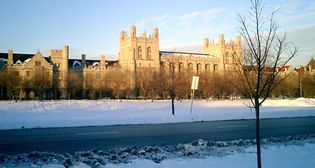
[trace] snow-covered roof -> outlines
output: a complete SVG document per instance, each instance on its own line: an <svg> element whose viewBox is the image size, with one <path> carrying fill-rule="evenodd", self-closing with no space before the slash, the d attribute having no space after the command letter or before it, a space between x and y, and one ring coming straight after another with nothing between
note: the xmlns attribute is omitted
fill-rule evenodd
<svg viewBox="0 0 315 168"><path fill-rule="evenodd" d="M19 65L23 63L19 60L17 60L15 64L15 65Z"/></svg>
<svg viewBox="0 0 315 168"><path fill-rule="evenodd" d="M100 65L99 62L95 62L91 65L95 66L99 66Z"/></svg>
<svg viewBox="0 0 315 168"><path fill-rule="evenodd" d="M81 66L81 62L80 62L76 60L75 60L72 65L74 68L76 64L77 66L77 64Z"/></svg>
<svg viewBox="0 0 315 168"><path fill-rule="evenodd" d="M31 59L32 58L30 58L26 59L23 63L24 64L28 63Z"/></svg>
<svg viewBox="0 0 315 168"><path fill-rule="evenodd" d="M0 58L0 61L3 62L7 62L7 59L3 58Z"/></svg>

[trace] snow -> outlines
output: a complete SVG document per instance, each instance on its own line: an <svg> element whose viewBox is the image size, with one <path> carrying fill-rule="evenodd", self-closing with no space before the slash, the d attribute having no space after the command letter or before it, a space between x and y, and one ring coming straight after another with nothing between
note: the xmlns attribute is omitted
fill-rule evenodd
<svg viewBox="0 0 315 168"><path fill-rule="evenodd" d="M119 165L112 164L104 166L104 168L169 168L177 167L186 168L198 168L202 167L213 168L250 168L257 167L256 162L256 157L255 148L256 147L252 146L242 153L234 153L230 155L223 157L217 157L211 156L204 159L193 158L185 159L182 158L166 160L158 164L152 161L148 160L136 160L131 163L125 164L117 164ZM315 155L315 144L306 144L302 146L293 145L291 146L286 146L282 145L278 146L265 146L262 150L262 161L263 167L274 168L284 167L287 168L295 168L299 167L308 168L313 168L315 164L315 159L313 158Z"/></svg>
<svg viewBox="0 0 315 168"><path fill-rule="evenodd" d="M125 124L142 124L165 123L189 122L223 120L242 119L253 119L255 116L253 111L248 106L250 101L246 100L238 100L232 101L228 100L212 101L199 100L194 102L192 114L190 116L190 101L175 101L175 117L171 113L171 105L170 101L131 101L123 100L122 102L110 100L69 100L67 101L24 101L16 103L13 101L0 101L0 129L40 128L41 127L61 127L84 126L110 125ZM267 100L263 105L261 112L261 118L301 117L306 116L315 116L315 99L310 99L301 98L289 100Z"/></svg>
<svg viewBox="0 0 315 168"><path fill-rule="evenodd" d="M239 168L249 168L256 167L256 149L254 140L244 140L216 142L199 139L190 143L164 146L122 148L106 151L96 150L77 152L73 154L66 153L62 154L43 152L32 152L27 154L9 155L0 155L0 168L19 167L29 167L61 168L65 167L76 168L89 168L93 167L108 168L171 168L175 167L188 168L208 167L211 168L228 168L232 167ZM308 136L262 139L262 159L263 167L274 168L282 167L291 168L301 167L306 168L311 168L315 165L315 161L313 158L315 154L315 139L313 134ZM155 160L161 156L163 156L162 160ZM190 151L194 152L187 155Z"/></svg>

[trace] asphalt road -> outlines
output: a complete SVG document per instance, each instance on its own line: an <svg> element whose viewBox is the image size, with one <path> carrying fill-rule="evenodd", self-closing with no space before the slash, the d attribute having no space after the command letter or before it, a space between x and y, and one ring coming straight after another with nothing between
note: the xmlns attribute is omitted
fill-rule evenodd
<svg viewBox="0 0 315 168"><path fill-rule="evenodd" d="M88 150L93 149L107 149L119 147L155 145L162 145L183 143L187 143L200 138L214 140L224 140L251 139L255 138L255 120L232 120L230 121L216 121L206 122L184 123L162 124L136 125L93 126L85 127L55 128L18 129L16 130L0 130L0 153L7 154L15 154L33 151L66 152L71 152ZM261 119L261 137L277 137L293 135L300 135L315 134L315 117L302 117L300 118Z"/></svg>

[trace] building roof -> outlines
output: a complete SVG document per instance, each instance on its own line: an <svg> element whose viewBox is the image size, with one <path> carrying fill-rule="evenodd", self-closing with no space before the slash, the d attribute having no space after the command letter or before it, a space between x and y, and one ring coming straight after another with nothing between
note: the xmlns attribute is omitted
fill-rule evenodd
<svg viewBox="0 0 315 168"><path fill-rule="evenodd" d="M312 58L307 65L307 67L312 66L310 67L315 68L315 60Z"/></svg>
<svg viewBox="0 0 315 168"><path fill-rule="evenodd" d="M21 60L19 61L23 62L28 59L33 57L36 54L25 54L17 53L13 53L13 63L16 63L17 60ZM95 62L100 63L100 60L93 60L95 59L91 60L87 59L86 61L86 65L93 65ZM81 64L81 59L69 59L68 64L68 65L72 67L73 63L76 61L80 62ZM4 59L8 59L8 53L0 53L0 60L1 58ZM106 60L107 65L112 65L118 62L119 61L112 61ZM51 63L51 61L50 57L44 57L47 62L50 63Z"/></svg>
<svg viewBox="0 0 315 168"><path fill-rule="evenodd" d="M17 53L13 53L13 62L14 64L17 60L21 60L19 61L23 62L28 59L33 57L35 54L25 54ZM0 58L8 59L8 53L0 53Z"/></svg>
<svg viewBox="0 0 315 168"><path fill-rule="evenodd" d="M160 51L160 54L187 54L192 55L207 56L213 56L209 54L199 53L187 52L183 52L169 51Z"/></svg>

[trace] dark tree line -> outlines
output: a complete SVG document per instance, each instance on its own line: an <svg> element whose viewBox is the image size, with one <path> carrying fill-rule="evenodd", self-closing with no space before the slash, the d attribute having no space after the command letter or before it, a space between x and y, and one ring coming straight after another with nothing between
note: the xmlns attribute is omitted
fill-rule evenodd
<svg viewBox="0 0 315 168"><path fill-rule="evenodd" d="M230 72L222 73L215 73L210 71L206 71L199 73L194 73L188 70L184 70L178 71L175 67L170 74L168 68L159 72L143 69L137 71L137 99L171 99L176 100L189 99L191 95L191 84L192 76L196 75L200 77L199 84L199 88L194 95L198 99L224 99L249 98L248 93L241 89L233 87L234 85L241 86L241 80L236 76L230 75ZM98 74L92 75L86 75L85 80L82 74L70 70L68 74L67 91L67 99L100 99L104 98L119 99L128 99L133 98L133 93L134 87L131 82L132 72L117 70L108 70L103 76ZM59 84L56 78L51 79L42 72L30 78L23 79L14 72L3 70L0 73L0 99L60 99L61 92L59 88ZM270 97L275 98L291 98L300 97L300 89L303 97L315 97L315 74L307 73L300 75L294 70L290 74L279 83L270 93Z"/></svg>

